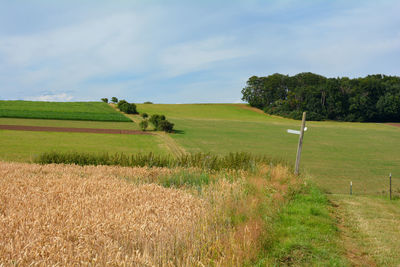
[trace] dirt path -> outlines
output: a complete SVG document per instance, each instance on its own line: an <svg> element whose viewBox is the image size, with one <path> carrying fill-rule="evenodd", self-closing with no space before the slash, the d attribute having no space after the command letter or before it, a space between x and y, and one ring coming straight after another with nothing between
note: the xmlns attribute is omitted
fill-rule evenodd
<svg viewBox="0 0 400 267"><path fill-rule="evenodd" d="M137 130L129 130L111 129L107 129L85 128L77 128L55 127L32 126L12 125L0 125L0 129L5 130L31 131L35 131L58 132L64 132L87 133L110 134L117 134L140 135L151 135L153 134L149 132L145 132Z"/></svg>
<svg viewBox="0 0 400 267"><path fill-rule="evenodd" d="M163 140L165 145L170 152L174 155L178 157L187 154L186 150L178 144L176 142L169 134L161 132L155 132L154 134L158 136Z"/></svg>
<svg viewBox="0 0 400 267"><path fill-rule="evenodd" d="M388 124L396 127L400 127L400 123L388 123Z"/></svg>
<svg viewBox="0 0 400 267"><path fill-rule="evenodd" d="M375 262L370 258L370 256L363 252L357 242L354 231L349 224L347 211L343 205L336 198L333 202L331 198L332 205L334 208L334 215L336 218L338 223L337 225L340 232L341 242L342 240L342 245L346 253L346 256L352 266L377 266Z"/></svg>
<svg viewBox="0 0 400 267"><path fill-rule="evenodd" d="M399 225L400 217L400 202L396 200L391 201L382 197L366 196L331 195L330 199L338 206L337 209L340 220L339 228L343 235L343 244L348 252L348 257L355 266L400 266L400 241L400 229Z"/></svg>

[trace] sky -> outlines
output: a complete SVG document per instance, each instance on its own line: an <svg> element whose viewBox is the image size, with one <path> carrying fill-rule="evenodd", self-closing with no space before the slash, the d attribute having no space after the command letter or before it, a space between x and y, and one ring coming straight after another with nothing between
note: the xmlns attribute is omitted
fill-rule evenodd
<svg viewBox="0 0 400 267"><path fill-rule="evenodd" d="M400 75L400 1L352 0L335 1L291 0L196 1L192 0L178 1L69 0L45 1L0 0L0 100L81 101L98 101L104 97L115 97L136 103L150 101L157 103L241 103L241 91L250 76L266 76L276 73L292 75L302 72L312 72L329 77L363 77L370 74Z"/></svg>

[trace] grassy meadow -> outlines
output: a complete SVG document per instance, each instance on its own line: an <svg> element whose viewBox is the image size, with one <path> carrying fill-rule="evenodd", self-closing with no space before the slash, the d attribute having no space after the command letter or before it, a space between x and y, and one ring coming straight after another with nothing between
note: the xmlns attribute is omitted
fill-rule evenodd
<svg viewBox="0 0 400 267"><path fill-rule="evenodd" d="M69 120L78 120L101 121L123 121L127 122L131 120L117 112L107 104L102 102L52 102L30 101L2 101L0 103L0 117L15 118L25 118L46 119Z"/></svg>
<svg viewBox="0 0 400 267"><path fill-rule="evenodd" d="M311 175L316 183L329 193L347 193L349 189L349 182L353 181L353 193L358 194L380 194L387 189L389 172L393 173L393 183L395 188L400 188L400 129L386 124L332 122L307 122L308 130L305 135L301 165L303 172ZM138 104L138 111L150 114L164 114L171 122L175 123L176 134L170 136L188 152L209 152L225 154L234 151L245 151L258 154L264 154L285 159L294 163L297 147L298 135L288 134L286 129L300 129L300 121L265 115L255 111L242 104L208 104L182 105Z"/></svg>
<svg viewBox="0 0 400 267"><path fill-rule="evenodd" d="M152 152L163 155L169 153L169 151L163 142L161 138L155 135L133 135L111 134L72 133L54 132L13 131L11 130L0 130L0 137L1 143L0 156L1 160L10 161L29 162L42 153L54 151L61 152L69 152L74 151L90 153L118 152L122 152L127 154L144 153Z"/></svg>

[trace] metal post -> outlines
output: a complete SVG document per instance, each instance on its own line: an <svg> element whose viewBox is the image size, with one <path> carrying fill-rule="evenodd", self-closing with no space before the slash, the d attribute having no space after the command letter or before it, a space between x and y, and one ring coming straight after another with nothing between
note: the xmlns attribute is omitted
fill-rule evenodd
<svg viewBox="0 0 400 267"><path fill-rule="evenodd" d="M301 155L303 139L305 125L306 119L306 112L303 112L302 121L301 129L300 134L298 146L296 159L295 168L295 175L298 175L299 173L299 168Z"/></svg>
<svg viewBox="0 0 400 267"><path fill-rule="evenodd" d="M390 178L389 176L390 180L390 200L392 200L392 175L390 172Z"/></svg>

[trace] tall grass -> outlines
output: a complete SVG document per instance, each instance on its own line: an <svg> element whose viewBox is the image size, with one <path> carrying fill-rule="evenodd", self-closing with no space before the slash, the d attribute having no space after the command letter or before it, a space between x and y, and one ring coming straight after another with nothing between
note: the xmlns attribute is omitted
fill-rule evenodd
<svg viewBox="0 0 400 267"><path fill-rule="evenodd" d="M76 152L47 152L40 155L34 159L34 163L45 164L74 164L83 166L86 165L114 165L136 167L165 167L172 168L177 167L192 168L196 168L219 171L224 169L243 170L254 170L257 164L263 163L272 165L285 164L286 162L282 160L276 159L266 156L255 155L243 152L231 153L224 155L218 155L207 153L199 153L185 154L177 157L173 157L168 155L157 155L153 153L144 154L140 153L131 155L122 153L109 154L109 153L96 154Z"/></svg>

